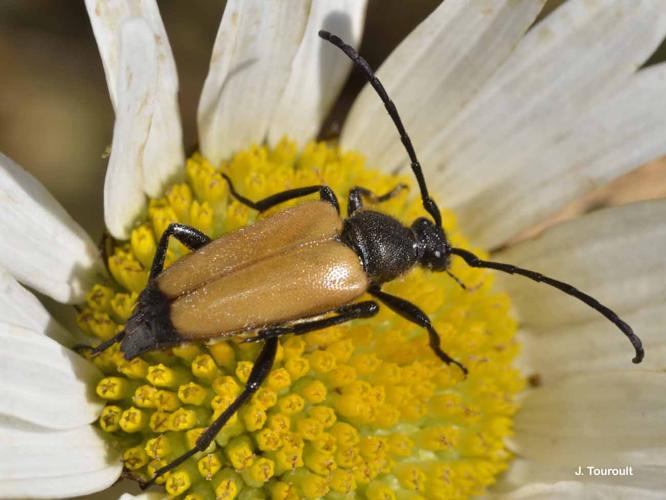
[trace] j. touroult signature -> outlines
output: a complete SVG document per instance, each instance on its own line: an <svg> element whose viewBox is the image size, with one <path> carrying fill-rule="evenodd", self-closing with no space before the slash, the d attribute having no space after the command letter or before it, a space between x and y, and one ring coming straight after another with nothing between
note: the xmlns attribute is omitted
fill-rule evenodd
<svg viewBox="0 0 666 500"><path fill-rule="evenodd" d="M584 466L579 466L575 472L575 476L581 476L585 475L590 476L633 476L634 474L632 466L619 467L606 467Z"/></svg>

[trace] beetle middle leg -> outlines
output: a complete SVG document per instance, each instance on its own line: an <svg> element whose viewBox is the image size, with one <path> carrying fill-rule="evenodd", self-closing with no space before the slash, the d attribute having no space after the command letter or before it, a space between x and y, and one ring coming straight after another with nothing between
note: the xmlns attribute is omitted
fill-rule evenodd
<svg viewBox="0 0 666 500"><path fill-rule="evenodd" d="M229 186L231 194L236 200L244 205L261 212L265 211L281 203L294 199L319 192L321 200L331 203L339 213L339 204L336 195L329 186L323 185L316 185L282 191L258 201L254 202L239 194L235 189L231 180L224 172L222 175L227 182Z"/></svg>
<svg viewBox="0 0 666 500"><path fill-rule="evenodd" d="M438 334L427 315L419 308L410 302L399 297L381 291L379 287L373 287L369 289L369 293L377 298L392 310L409 321L418 325L426 329L429 335L429 344L431 348L438 357L447 364L456 364L466 376L468 371L461 363L453 359L441 349L441 340Z"/></svg>
<svg viewBox="0 0 666 500"><path fill-rule="evenodd" d="M194 447L171 462L167 465L157 470L152 479L140 486L145 489L150 486L161 476L181 464L189 458L199 452L205 451L226 423L257 390L265 380L272 368L276 355L278 342L277 338L270 338L265 342L263 347L255 362L244 389L239 395L205 431L198 438Z"/></svg>
<svg viewBox="0 0 666 500"><path fill-rule="evenodd" d="M276 326L259 330L255 336L245 339L245 342L252 342L275 338L288 334L302 335L314 331L341 324L354 319L364 318L368 318L376 315L379 310L378 304L374 301L366 301L344 306L336 310L337 315L322 319L306 321L286 326Z"/></svg>
<svg viewBox="0 0 666 500"><path fill-rule="evenodd" d="M363 207L363 200L364 198L374 203L381 203L389 200L395 197L403 190L408 188L407 184L400 183L390 191L382 195L378 195L366 188L358 186L354 187L350 190L348 201L348 216L351 216L354 212Z"/></svg>

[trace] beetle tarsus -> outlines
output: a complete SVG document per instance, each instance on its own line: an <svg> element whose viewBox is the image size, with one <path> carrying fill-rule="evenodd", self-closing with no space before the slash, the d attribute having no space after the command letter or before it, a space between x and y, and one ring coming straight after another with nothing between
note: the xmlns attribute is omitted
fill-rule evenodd
<svg viewBox="0 0 666 500"><path fill-rule="evenodd" d="M363 207L363 197L374 203L380 203L385 202L393 198L408 187L406 184L400 183L390 191L382 195L377 195L368 189L360 186L353 187L350 191L348 199L348 216L351 216L355 212Z"/></svg>
<svg viewBox="0 0 666 500"><path fill-rule="evenodd" d="M274 194L256 202L250 200L237 192L231 180L225 173L221 174L229 186L231 195L240 203L259 212L263 212L279 204L318 192L322 201L326 201L332 204L338 213L340 212L339 207L339 203L335 194L329 186L323 185L315 185L287 190Z"/></svg>
<svg viewBox="0 0 666 500"><path fill-rule="evenodd" d="M196 442L195 447L183 454L167 465L157 470L154 476L145 484L145 488L151 486L158 478L179 465L197 453L205 451L218 433L227 422L258 389L271 371L276 356L278 343L277 338L273 338L266 341L262 350L255 361L244 390L240 394L225 410L199 437Z"/></svg>
<svg viewBox="0 0 666 500"><path fill-rule="evenodd" d="M208 236L194 228L183 224L175 223L171 223L167 228L162 235L158 244L155 256L151 265L150 280L154 279L163 271L169 241L169 237L173 236L175 238L184 245L191 250L196 250L208 244L211 240Z"/></svg>
<svg viewBox="0 0 666 500"><path fill-rule="evenodd" d="M439 335L433 326L429 318L420 308L408 301L399 297L381 291L379 287L373 287L369 289L369 293L377 298L392 310L407 320L420 326L426 329L429 335L429 344L434 353L443 361L447 364L453 364L459 367L463 372L466 377L468 372L467 368L459 362L452 358L442 350L440 345L441 341Z"/></svg>

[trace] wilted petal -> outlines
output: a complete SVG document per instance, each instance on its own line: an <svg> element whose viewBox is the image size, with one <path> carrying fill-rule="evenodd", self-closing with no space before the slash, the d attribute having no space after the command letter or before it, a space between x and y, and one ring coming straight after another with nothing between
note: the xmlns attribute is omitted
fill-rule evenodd
<svg viewBox="0 0 666 500"><path fill-rule="evenodd" d="M135 18L123 24L120 35L120 57L121 63L118 79L118 105L111 154L105 180L104 193L104 209L106 226L113 236L120 239L127 239L134 222L145 208L145 197L142 187L142 178L143 153L151 126L152 114L154 103L154 87L157 75L156 50L153 34L145 21Z"/></svg>
<svg viewBox="0 0 666 500"><path fill-rule="evenodd" d="M320 39L317 34L320 29L325 29L341 37L349 44L357 48L360 43L366 11L366 0L313 0L304 35L293 63L290 77L272 118L268 133L269 142L273 145L286 135L300 146L314 138L340 91L351 68L351 61L340 53L338 49Z"/></svg>
<svg viewBox="0 0 666 500"><path fill-rule="evenodd" d="M2 198L0 214L0 226L3 236L0 240L0 264L21 282L61 302L79 302L91 284L99 263L95 246L85 232L69 215L56 200L38 181L9 158L0 153L0 194Z"/></svg>
<svg viewBox="0 0 666 500"><path fill-rule="evenodd" d="M112 103L118 114L122 83L118 83L122 65L120 32L124 23L133 18L145 21L153 36L154 51L152 64L156 66L156 74L151 91L153 95L149 129L142 156L143 188L148 195L155 197L161 195L165 183L179 175L184 161L182 142L182 129L177 102L178 80L174 59L157 5L154 0L86 0L86 5L101 55Z"/></svg>
<svg viewBox="0 0 666 500"><path fill-rule="evenodd" d="M122 464L116 453L111 451L104 441L90 425L64 431L58 431L22 426L12 426L5 422L0 422L0 448L4 451L0 455L0 490L4 497L16 498L20 497L35 498L63 498L83 495L103 490L115 482L121 473Z"/></svg>
<svg viewBox="0 0 666 500"><path fill-rule="evenodd" d="M433 136L448 124L451 120L483 85L510 53L538 14L544 2L532 0L488 0L471 2L466 0L446 0L392 52L377 73L396 105L418 152L424 150ZM407 163L407 158L394 126L381 102L372 88L367 84L352 108L343 130L341 142L344 149L357 149L366 154L371 165L388 170ZM424 164L427 169L433 165Z"/></svg>
<svg viewBox="0 0 666 500"><path fill-rule="evenodd" d="M209 72L204 85L198 111L198 120L201 148L204 155L215 164L238 149L264 140L273 115L290 77L295 57L304 35L311 2L304 0L295 0L291 2L267 2L260 0L228 0L213 50Z"/></svg>
<svg viewBox="0 0 666 500"><path fill-rule="evenodd" d="M0 414L52 429L69 429L81 426L96 420L103 405L93 394L95 383L101 376L100 372L88 361L54 341L29 329L1 322L0 328Z"/></svg>

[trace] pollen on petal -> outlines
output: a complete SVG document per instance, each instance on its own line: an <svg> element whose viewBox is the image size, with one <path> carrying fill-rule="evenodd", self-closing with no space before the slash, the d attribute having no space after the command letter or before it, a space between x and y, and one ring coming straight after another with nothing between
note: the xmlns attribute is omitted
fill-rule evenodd
<svg viewBox="0 0 666 500"><path fill-rule="evenodd" d="M445 365L430 351L426 332L383 307L375 318L359 320L299 336L287 335L279 339L276 362L266 381L229 420L203 452L199 452L156 481L168 494L189 500L251 498L297 499L364 497L370 499L421 498L461 498L482 494L512 459L503 439L512 434L512 418L518 407L515 396L525 383L511 364L519 349L509 298L492 290L492 274L454 262L452 271L468 286L465 292L446 275L416 269L385 286L386 292L410 299L429 315L447 353L470 370L466 378L457 367ZM367 201L367 207L391 214L407 224L424 214L410 176L391 176L366 168L359 152L342 152L328 143L310 143L300 150L285 138L272 149L255 145L214 166L197 152L185 162L186 182L167 187L164 197L150 200L147 217L135 226L128 242L117 242L107 260L112 280L92 286L76 319L93 344L111 338L124 328L146 283L158 241L169 224L176 222L193 226L214 239L304 200L293 200L260 215L232 198L222 173L230 177L239 193L254 201L283 190L315 184L328 184L339 197L341 213L346 213L347 193L356 185L384 194L402 182L411 187L378 207ZM260 345L220 337L207 343L191 342L126 361L117 344L92 359L104 374L94 390L107 403L99 418L99 428L121 447L125 466L136 477L145 480L195 445L207 428L241 394L253 368ZM443 224L455 246L468 246L451 212L442 211ZM165 267L190 252L181 243L169 242Z"/></svg>

